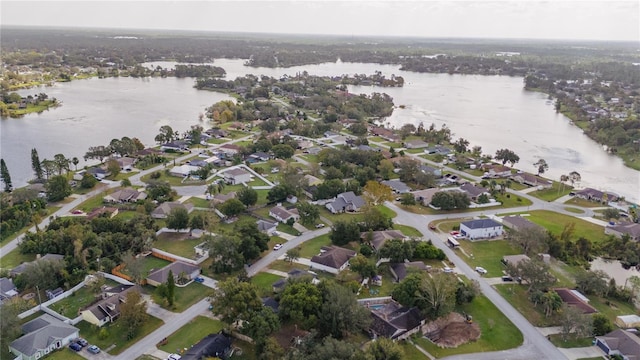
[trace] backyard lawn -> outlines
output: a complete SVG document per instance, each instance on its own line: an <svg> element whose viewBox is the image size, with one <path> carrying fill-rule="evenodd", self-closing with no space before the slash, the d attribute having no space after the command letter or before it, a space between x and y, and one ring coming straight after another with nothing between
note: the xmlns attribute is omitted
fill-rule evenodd
<svg viewBox="0 0 640 360"><path fill-rule="evenodd" d="M220 321L203 316L198 316L172 334L167 337L168 343L159 347L159 349L171 353L176 353L180 354L182 349L187 349L199 342L203 338L212 333L217 333L226 326Z"/></svg>
<svg viewBox="0 0 640 360"><path fill-rule="evenodd" d="M146 319L136 333L135 337L131 339L127 339L127 331L123 328L122 323L117 321L99 328L85 321L82 321L76 325L80 330L80 336L84 338L90 343L96 345L106 352L112 355L117 355L149 334L161 326L163 321L147 314ZM100 337L99 333L103 327L107 330L107 337Z"/></svg>
<svg viewBox="0 0 640 360"><path fill-rule="evenodd" d="M78 316L78 312L81 308L86 306L93 302L97 294L92 293L86 286L84 286L70 296L55 303L48 307L62 315L72 319Z"/></svg>
<svg viewBox="0 0 640 360"><path fill-rule="evenodd" d="M485 277L497 277L503 275L502 270L505 268L501 262L503 255L513 255L522 253L520 250L514 247L506 240L481 241L473 242L466 240L460 240L460 246L469 256L469 257L459 254L462 259L472 267L481 266L487 270Z"/></svg>
<svg viewBox="0 0 640 360"><path fill-rule="evenodd" d="M190 238L187 233L163 232L157 236L157 240L154 244L154 247L176 255L191 259L195 257L194 247L202 243L204 240L200 238Z"/></svg>
<svg viewBox="0 0 640 360"><path fill-rule="evenodd" d="M30 262L36 259L36 254L24 254L20 253L19 248L17 248L8 253L4 253L0 261L0 268L5 269L10 269L14 268L24 262Z"/></svg>
<svg viewBox="0 0 640 360"><path fill-rule="evenodd" d="M273 293L272 284L279 280L283 278L279 276L274 274L264 272L260 272L251 278L251 283L257 286L260 291L260 295L264 297L264 296L268 296Z"/></svg>
<svg viewBox="0 0 640 360"><path fill-rule="evenodd" d="M415 342L417 343L431 354L439 358L441 357L459 354L504 350L514 348L522 344L523 340L523 336L511 321L483 295L475 297L472 302L456 308L456 311L469 314L473 317L473 321L479 324L481 331L481 336L478 341L465 344L456 348L446 349L440 348L427 339L422 337L416 339Z"/></svg>

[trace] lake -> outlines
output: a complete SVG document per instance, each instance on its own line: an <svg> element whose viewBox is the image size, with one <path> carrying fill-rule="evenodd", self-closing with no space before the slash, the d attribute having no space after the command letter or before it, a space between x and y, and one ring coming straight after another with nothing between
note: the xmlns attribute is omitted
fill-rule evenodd
<svg viewBox="0 0 640 360"><path fill-rule="evenodd" d="M227 71L227 80L248 74L278 77L307 71L311 75L371 74L380 70L385 76L399 75L405 78L404 88L391 88L350 86L350 91L356 93L386 92L393 97L396 105L405 105L404 109L396 108L391 116L384 121L389 127L399 127L404 123L447 125L454 134L454 139L465 137L472 145L480 145L485 153L494 154L498 148L510 148L521 157L515 167L534 172L533 163L543 157L549 165L548 177L558 180L561 175L576 170L582 175L582 185L617 193L634 202L640 202L640 172L626 167L620 159L607 153L564 116L555 112L553 105L544 94L524 91L522 77L431 74L401 71L397 65L386 65L336 62L286 68L245 68L243 59L219 59L214 63ZM89 146L108 143L113 137L137 136L146 144L152 144L160 126L170 124L175 130L184 131L197 122L197 116L208 106L228 96L212 92L194 90L194 79L157 78L151 79L109 78L74 81L43 90L63 101L63 106L38 115L30 115L20 119L3 119L1 131L2 152L16 186L23 185L31 176L29 152L32 147L38 147L41 159L61 152L70 157L81 157ZM173 62L149 62L147 66L173 67ZM31 89L20 94L35 94L39 89Z"/></svg>
<svg viewBox="0 0 640 360"><path fill-rule="evenodd" d="M640 271L637 270L635 266L628 269L623 268L622 264L617 260L606 260L601 258L597 258L591 262L590 270L601 270L608 274L612 279L615 279L617 286L624 286L627 279L633 276L640 277Z"/></svg>

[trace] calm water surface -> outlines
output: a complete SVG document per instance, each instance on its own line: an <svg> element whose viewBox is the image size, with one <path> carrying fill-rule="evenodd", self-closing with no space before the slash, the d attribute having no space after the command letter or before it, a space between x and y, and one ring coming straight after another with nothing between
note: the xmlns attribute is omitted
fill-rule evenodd
<svg viewBox="0 0 640 360"><path fill-rule="evenodd" d="M404 109L397 108L385 122L387 126L398 127L405 123L447 125L454 132L454 139L465 137L472 145L480 145L485 153L494 154L498 148L512 148L522 159L516 166L527 171L534 171L533 163L543 157L549 165L548 177L555 179L574 170L582 174L582 185L615 192L637 203L640 199L640 172L625 167L620 159L606 153L601 146L588 138L564 116L556 113L544 94L524 91L521 77L432 74L424 74L400 71L398 66L338 62L287 68L251 68L243 66L244 59L219 59L214 63L227 71L227 80L248 74L278 77L306 71L312 75L371 74L378 70L387 76L394 74L403 76L405 80L404 88L350 87L350 91L356 93L386 92L393 97L396 105L405 105ZM60 84L45 91L65 102L62 107L37 115L31 115L21 119L2 119L2 154L9 167L15 184L20 185L31 177L29 151L31 147L37 147L41 157L51 157L56 153L81 157L89 146L108 143L113 137L136 136L146 143L151 145L160 125L170 124L175 130L184 131L197 122L197 116L208 106L222 99L229 99L226 95L193 89L194 79L140 79L118 78L114 79L96 79ZM175 63L152 62L148 66L172 67ZM33 89L24 93L38 93Z"/></svg>

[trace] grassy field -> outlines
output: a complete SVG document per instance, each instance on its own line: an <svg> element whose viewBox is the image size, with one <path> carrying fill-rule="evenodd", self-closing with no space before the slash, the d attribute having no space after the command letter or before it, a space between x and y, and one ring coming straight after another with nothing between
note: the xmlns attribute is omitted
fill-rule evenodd
<svg viewBox="0 0 640 360"><path fill-rule="evenodd" d="M182 233L165 232L160 234L153 247L155 247L173 254L187 258L194 258L195 254L194 247L203 242L203 239L193 238L189 238L188 234Z"/></svg>
<svg viewBox="0 0 640 360"><path fill-rule="evenodd" d="M411 237L422 237L422 233L420 232L416 229L412 227L404 225L394 224L393 223L393 228L400 231L405 235Z"/></svg>
<svg viewBox="0 0 640 360"><path fill-rule="evenodd" d="M83 307L89 305L95 298L96 294L92 293L86 286L81 288L72 295L49 306L53 310L60 314L72 319L78 316L78 310Z"/></svg>
<svg viewBox="0 0 640 360"><path fill-rule="evenodd" d="M545 210L536 210L528 212L529 216L526 218L530 221L542 226L554 234L559 235L562 231L565 225L569 223L575 223L573 239L577 239L581 237L587 238L593 242L598 243L606 238L603 227L571 216Z"/></svg>
<svg viewBox="0 0 640 360"><path fill-rule="evenodd" d="M588 347L592 345L593 337L574 338L570 335L566 341L562 339L562 334L553 334L549 336L550 340L556 347L563 348Z"/></svg>
<svg viewBox="0 0 640 360"><path fill-rule="evenodd" d="M297 269L306 270L310 267L297 263L292 263L281 260L276 260L270 264L269 268L285 272L288 272L294 269Z"/></svg>
<svg viewBox="0 0 640 360"><path fill-rule="evenodd" d="M210 208L210 201L208 200L196 197L191 197L184 203L190 203L194 205L195 207L204 208Z"/></svg>
<svg viewBox="0 0 640 360"><path fill-rule="evenodd" d="M637 310L631 304L617 300L600 298L595 296L587 296L590 300L589 304L595 308L601 313L605 315L614 323L616 316L622 315L635 314Z"/></svg>
<svg viewBox="0 0 640 360"><path fill-rule="evenodd" d="M505 268L501 262L503 255L510 255L521 254L520 250L512 246L509 242L505 240L485 241L473 242L466 240L460 240L460 247L471 257L467 257L460 253L460 257L472 267L481 266L487 270L485 277L495 277L502 276L502 270Z"/></svg>
<svg viewBox="0 0 640 360"><path fill-rule="evenodd" d="M52 353L48 354L46 357L47 360L81 360L86 359L80 355L76 352L68 348L68 346Z"/></svg>
<svg viewBox="0 0 640 360"><path fill-rule="evenodd" d="M170 353L178 353L179 355L181 349L187 349L199 342L204 337L212 333L217 333L226 326L220 321L203 316L198 316L175 332L167 337L168 343L157 348Z"/></svg>
<svg viewBox="0 0 640 360"><path fill-rule="evenodd" d="M564 204L577 206L589 208L598 207L604 206L600 203L586 200L581 198L575 197L572 198L564 202Z"/></svg>
<svg viewBox="0 0 640 360"><path fill-rule="evenodd" d="M583 214L586 212L583 210L578 208L570 207L564 207L564 210L574 213L579 214Z"/></svg>
<svg viewBox="0 0 640 360"><path fill-rule="evenodd" d="M549 317L546 317L541 309L534 307L532 303L528 300L528 295L526 292L526 286L517 284L503 284L505 285L495 286L495 289L532 324L539 327L557 326L559 323L559 315L556 313Z"/></svg>
<svg viewBox="0 0 640 360"><path fill-rule="evenodd" d="M513 207L528 206L532 204L530 200L520 197L516 195L507 193L508 194L501 195L499 194L494 197L497 201L502 203L501 208L508 208ZM478 209L473 209L476 210Z"/></svg>
<svg viewBox="0 0 640 360"><path fill-rule="evenodd" d="M30 262L36 259L36 254L24 254L20 253L19 248L17 248L8 253L4 253L0 261L0 268L5 269L11 269L19 265L24 262Z"/></svg>
<svg viewBox="0 0 640 360"><path fill-rule="evenodd" d="M268 296L273 293L272 286L273 283L283 278L274 274L262 272L255 275L251 278L251 283L255 284L259 288L261 296Z"/></svg>
<svg viewBox="0 0 640 360"><path fill-rule="evenodd" d="M404 353L402 358L405 359L417 360L424 359L428 359L426 355L419 351L415 346L410 343L403 341L399 343Z"/></svg>
<svg viewBox="0 0 640 360"><path fill-rule="evenodd" d="M176 287L175 292L175 300L173 308L169 308L164 299L159 296L154 290L156 288L148 289L152 291L152 297L154 302L171 311L180 313L199 301L210 295L211 292L210 288L198 283L194 282L185 287Z"/></svg>
<svg viewBox="0 0 640 360"><path fill-rule="evenodd" d="M571 192L573 188L568 185L564 185L558 182L554 181L552 187L548 189L539 190L528 193L530 195L546 201L553 201L565 195L567 195Z"/></svg>
<svg viewBox="0 0 640 360"><path fill-rule="evenodd" d="M127 339L127 331L123 327L121 323L117 321L111 324L102 327L107 329L108 336L102 339L98 336L101 329L85 321L82 321L76 325L80 330L80 335L90 343L99 346L103 351L113 345L113 348L107 352L112 355L117 355L149 334L161 326L163 321L148 314L143 324L138 330L135 337L131 339Z"/></svg>
<svg viewBox="0 0 640 360"><path fill-rule="evenodd" d="M473 321L479 324L481 331L481 336L478 341L462 345L456 348L448 349L443 349L438 347L427 339L421 337L415 340L418 344L430 353L438 358L458 354L495 351L514 348L522 344L523 340L523 336L520 332L510 320L484 296L477 296L471 303L458 307L457 311L464 312L473 316Z"/></svg>
<svg viewBox="0 0 640 360"><path fill-rule="evenodd" d="M86 213L90 212L93 209L104 206L103 199L105 196L112 192L115 189L111 189L90 198L82 203L73 210L78 209L83 211Z"/></svg>
<svg viewBox="0 0 640 360"><path fill-rule="evenodd" d="M331 241L329 238L329 234L325 234L318 237L305 242L300 245L300 257L305 258L310 258L314 256L319 254L321 247L331 245Z"/></svg>

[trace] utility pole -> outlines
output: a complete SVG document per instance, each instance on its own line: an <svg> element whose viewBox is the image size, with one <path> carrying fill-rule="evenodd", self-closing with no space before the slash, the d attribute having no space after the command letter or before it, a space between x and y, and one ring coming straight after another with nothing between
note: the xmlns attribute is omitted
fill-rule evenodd
<svg viewBox="0 0 640 360"><path fill-rule="evenodd" d="M43 309L40 307L42 306L41 297L39 289L39 287L40 286L36 285L37 293L39 301L39 310Z"/></svg>

